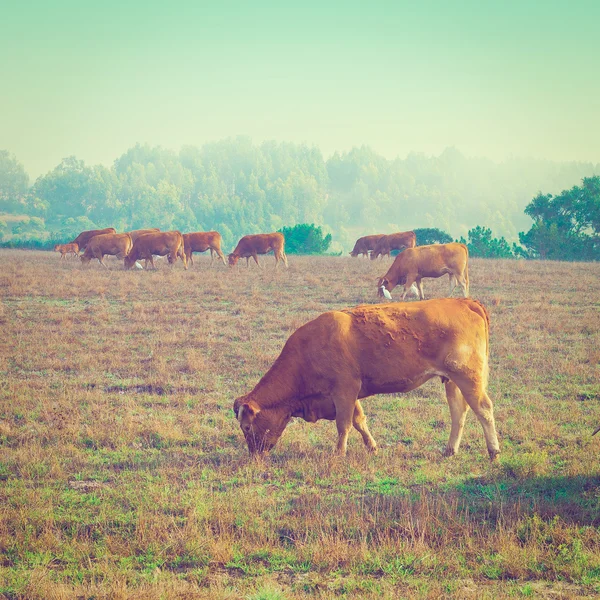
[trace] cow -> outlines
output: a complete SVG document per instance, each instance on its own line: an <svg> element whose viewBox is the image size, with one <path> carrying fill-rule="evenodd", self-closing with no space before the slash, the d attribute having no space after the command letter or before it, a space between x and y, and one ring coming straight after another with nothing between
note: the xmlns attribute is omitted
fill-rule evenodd
<svg viewBox="0 0 600 600"><path fill-rule="evenodd" d="M84 253L81 257L82 264L88 263L93 258L97 258L104 267L108 268L103 259L105 255L113 255L122 258L126 257L132 248L132 244L131 237L126 233L118 234L112 233L97 235L90 239Z"/></svg>
<svg viewBox="0 0 600 600"><path fill-rule="evenodd" d="M208 232L198 232L183 234L185 255L188 262L193 266L193 252L204 252L209 249L212 263L215 254L226 264L225 258L221 249L221 243L222 239L220 233L216 231L210 231Z"/></svg>
<svg viewBox="0 0 600 600"><path fill-rule="evenodd" d="M72 256L79 257L79 249L78 244L74 243L69 243L65 244L58 244L54 246L54 252L61 252L61 260L63 260L67 254L71 254Z"/></svg>
<svg viewBox="0 0 600 600"><path fill-rule="evenodd" d="M86 248L89 242L94 236L104 234L115 234L117 230L111 227L110 228L91 230L81 232L71 243L77 243L80 251L84 251Z"/></svg>
<svg viewBox="0 0 600 600"><path fill-rule="evenodd" d="M233 252L228 255L229 267L235 266L240 258L245 258L249 267L249 259L251 256L260 268L257 254L265 254L273 250L277 268L280 258L287 268L288 264L286 255L284 249L285 240L283 234L276 232L276 233L248 235L241 238Z"/></svg>
<svg viewBox="0 0 600 600"><path fill-rule="evenodd" d="M376 234L374 235L365 236L360 238L355 242L354 249L349 253L351 257L356 257L361 254L365 257L369 258L369 252L373 250L378 242L385 234Z"/></svg>
<svg viewBox="0 0 600 600"><path fill-rule="evenodd" d="M468 249L465 244L455 243L419 246L407 249L398 255L385 275L378 280L378 296L391 299L391 291L396 285L404 284L404 292L401 299L404 300L410 288L416 283L420 299L424 301L424 295L421 280L424 276L438 278L448 273L450 282L449 297L457 285L461 286L464 298L469 296L468 260Z"/></svg>
<svg viewBox="0 0 600 600"><path fill-rule="evenodd" d="M127 232L130 236L132 240L132 244L133 242L134 244L138 237L147 233L151 233L160 232L160 228L149 228L147 229L143 229L135 230Z"/></svg>
<svg viewBox="0 0 600 600"><path fill-rule="evenodd" d="M337 454L346 455L348 436L352 426L358 430L368 451L376 452L378 446L369 431L360 400L373 395L406 392L417 388L432 378L439 376L444 384L451 417L451 433L443 454L450 457L458 451L468 408L472 409L482 426L490 459L494 460L500 451L495 426L492 403L487 393L489 342L489 316L484 306L473 299L432 299L414 304L362 305L354 308L325 313L297 329L289 338L272 366L250 393L235 400L233 407L251 455L271 450L293 416L312 423L320 419L335 420L338 433Z"/></svg>
<svg viewBox="0 0 600 600"><path fill-rule="evenodd" d="M149 261L153 268L156 268L153 259L153 255L163 256L167 255L169 264L174 264L179 257L184 264L184 267L187 271L187 262L184 250L184 243L182 234L178 231L169 231L167 232L157 232L144 234L138 237L131 250L124 260L124 265L125 269L129 269L133 267L138 260L145 259L147 268Z"/></svg>
<svg viewBox="0 0 600 600"><path fill-rule="evenodd" d="M416 245L416 234L412 231L408 231L406 232L400 232L382 236L371 253L370 259L374 260L379 256L390 256L392 250L399 250L403 248L414 248Z"/></svg>

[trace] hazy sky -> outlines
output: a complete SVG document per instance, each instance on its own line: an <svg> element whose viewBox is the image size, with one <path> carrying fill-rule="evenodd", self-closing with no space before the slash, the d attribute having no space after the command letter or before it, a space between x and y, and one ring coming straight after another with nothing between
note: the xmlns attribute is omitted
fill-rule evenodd
<svg viewBox="0 0 600 600"><path fill-rule="evenodd" d="M501 159L511 155L600 162L600 34L600 0L369 1L197 1L107 0L92 2L88 0L4 0L0 20L0 148L13 152L33 177L54 167L64 157L73 154L89 163L109 163L137 141L173 148L243 134L259 142L265 139L314 143L326 154L366 143L389 158L413 151L437 154L450 145L466 154Z"/></svg>

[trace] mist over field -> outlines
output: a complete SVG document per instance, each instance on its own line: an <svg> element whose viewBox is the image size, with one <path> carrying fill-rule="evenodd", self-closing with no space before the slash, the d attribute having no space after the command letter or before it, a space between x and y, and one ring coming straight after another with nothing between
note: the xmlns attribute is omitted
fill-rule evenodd
<svg viewBox="0 0 600 600"><path fill-rule="evenodd" d="M600 173L599 164L513 158L498 163L484 158L469 158L453 147L434 157L411 152L406 158L387 159L366 145L344 153L336 152L326 160L317 146L272 141L256 144L248 137L238 137L198 146L185 146L178 151L138 144L116 158L112 166L88 165L75 157L64 158L61 163L32 182L22 164L7 152L0 152L0 233L7 239L13 237L76 236L80 230L111 226L120 231L151 226L186 231L217 229L222 235L226 249L232 247L240 236L308 222L323 226L333 237L332 251L349 250L357 236L418 228L440 228L457 239L479 224L510 242L518 242L518 233L529 229L532 219L522 211L538 192L556 194L579 183L582 178ZM9 215L34 217L20 220Z"/></svg>

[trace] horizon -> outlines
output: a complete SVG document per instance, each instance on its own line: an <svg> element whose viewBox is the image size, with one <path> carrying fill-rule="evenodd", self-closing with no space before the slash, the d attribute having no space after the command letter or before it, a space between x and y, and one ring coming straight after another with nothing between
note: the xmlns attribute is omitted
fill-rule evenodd
<svg viewBox="0 0 600 600"><path fill-rule="evenodd" d="M600 51L600 37L595 34L600 4L587 0L567 4L558 0L543 4L510 1L494 7L469 3L457 8L435 1L420 6L382 1L369 5L307 2L299 6L262 1L249 5L237 2L221 4L177 2L168 6L158 2L121 4L111 0L99 7L61 0L51 6L37 0L27 5L10 5L0 26L0 64L6 91L0 98L0 138L2 146L17 157L33 180L73 155L89 164L110 165L118 155L137 143L173 149L244 135L256 142L278 140L318 147L325 157L366 145L389 160L414 152L435 157L452 146L464 155L500 162L516 157L563 162L600 163L599 82L592 77Z"/></svg>
<svg viewBox="0 0 600 600"><path fill-rule="evenodd" d="M375 148L366 144L358 144L343 150L335 149L327 154L316 144L305 142L293 142L286 140L265 139L258 141L243 135L239 135L216 139L207 140L201 144L184 144L177 148L168 147L162 144L151 144L147 142L136 142L131 145L106 162L92 162L81 156L73 154L68 154L62 157L47 170L34 175L27 167L26 163L9 148L0 148L0 151L4 150L15 156L18 162L24 165L25 170L30 179L29 185L33 185L37 178L45 175L53 170L69 157L73 157L84 162L85 166L101 165L107 168L111 168L119 157L123 156L127 151L137 146L153 148L160 148L177 156L184 147L194 147L200 149L204 146L238 138L245 138L250 140L254 147L259 147L264 143L268 143L305 145L310 148L315 148L320 151L326 163L335 154L343 155L362 148L367 148L379 156L390 162L395 160L406 161L410 155L415 155L429 160L443 157L446 152L451 151L457 152L461 157L468 161L487 161L497 166L510 161L528 161L544 163L590 165L594 171L600 168L600 161L596 162L591 160L559 160L541 157L518 155L510 155L497 159L488 156L474 155L468 155L459 148L452 146L447 146L437 153L431 153L414 150L409 150L405 155L387 156Z"/></svg>

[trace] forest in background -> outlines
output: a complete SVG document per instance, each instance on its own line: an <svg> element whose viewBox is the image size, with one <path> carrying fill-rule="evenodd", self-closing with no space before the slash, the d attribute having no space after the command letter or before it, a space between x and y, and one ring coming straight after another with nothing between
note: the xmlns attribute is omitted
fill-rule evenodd
<svg viewBox="0 0 600 600"><path fill-rule="evenodd" d="M68 240L84 229L112 226L119 231L155 226L163 230L178 229L184 232L216 229L222 234L224 247L228 251L242 235L276 230L304 223L313 223L332 235L331 251L349 251L358 236L419 228L436 228L468 241L470 232L504 238L508 245L529 240L540 234L540 222L547 237L559 231L564 219L548 224L544 220L560 192L589 181L597 183L600 164L513 158L498 163L482 158L468 158L452 147L435 156L412 153L405 158L387 159L366 146L336 153L326 160L316 146L273 141L255 144L245 136L194 146L185 146L179 151L137 144L115 160L112 166L88 165L74 156L63 159L54 169L31 182L21 162L7 150L0 151L0 242L25 242L29 240ZM598 248L594 218L578 226L578 233L593 232L593 250Z"/></svg>

